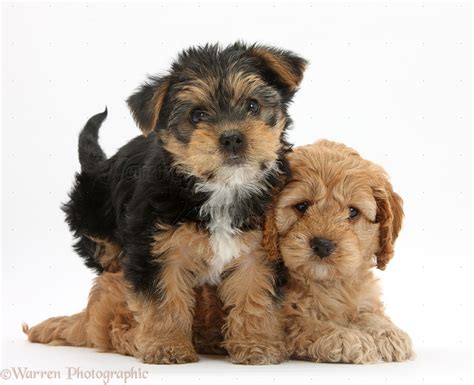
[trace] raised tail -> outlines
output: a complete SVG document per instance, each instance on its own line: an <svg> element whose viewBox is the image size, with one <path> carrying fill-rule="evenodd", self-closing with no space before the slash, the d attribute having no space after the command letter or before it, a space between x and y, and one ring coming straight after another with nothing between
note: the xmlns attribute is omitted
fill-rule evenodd
<svg viewBox="0 0 474 385"><path fill-rule="evenodd" d="M79 136L78 151L79 149L79 159L82 171L87 172L94 171L100 163L106 160L106 156L98 142L98 131L106 117L108 112L106 107L104 112L95 115L90 118L84 127Z"/></svg>

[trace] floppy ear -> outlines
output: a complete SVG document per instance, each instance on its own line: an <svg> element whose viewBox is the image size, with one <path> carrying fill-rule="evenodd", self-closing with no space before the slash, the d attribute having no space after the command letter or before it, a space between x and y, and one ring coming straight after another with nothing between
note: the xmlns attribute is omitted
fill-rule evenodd
<svg viewBox="0 0 474 385"><path fill-rule="evenodd" d="M136 92L127 99L127 103L137 124L145 136L146 136L155 129L158 123L163 105L170 86L170 81L168 77L150 77L148 81L141 85Z"/></svg>
<svg viewBox="0 0 474 385"><path fill-rule="evenodd" d="M291 97L297 90L303 78L304 71L307 65L307 61L292 52L274 48L262 46L254 46L251 50L251 55L258 58L263 62L268 80L276 85L287 96Z"/></svg>
<svg viewBox="0 0 474 385"><path fill-rule="evenodd" d="M377 268L384 270L386 266L393 256L394 252L394 243L398 236L401 227L404 214L403 211L403 202L400 196L394 192L391 185L387 182L386 188L376 189L374 192L375 199L377 203L377 209L376 220L380 225L379 230L380 244L378 252L376 253L377 261Z"/></svg>
<svg viewBox="0 0 474 385"><path fill-rule="evenodd" d="M280 260L280 255L278 243L278 232L276 227L275 218L275 212L272 206L267 209L263 229L262 247L266 251L269 261L274 262Z"/></svg>

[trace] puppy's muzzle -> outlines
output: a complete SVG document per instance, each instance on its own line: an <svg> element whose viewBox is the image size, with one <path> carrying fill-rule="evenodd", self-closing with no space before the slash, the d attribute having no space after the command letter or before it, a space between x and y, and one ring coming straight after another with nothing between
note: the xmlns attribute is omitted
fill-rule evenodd
<svg viewBox="0 0 474 385"><path fill-rule="evenodd" d="M333 252L335 250L336 246L335 242L332 241L327 239L321 238L313 238L310 242L310 246L313 251L315 255L319 256L320 258L324 258L330 256Z"/></svg>
<svg viewBox="0 0 474 385"><path fill-rule="evenodd" d="M245 138L243 134L238 131L226 131L220 136L219 141L220 146L222 151L227 155L228 155L230 159L237 159L243 154L245 147Z"/></svg>

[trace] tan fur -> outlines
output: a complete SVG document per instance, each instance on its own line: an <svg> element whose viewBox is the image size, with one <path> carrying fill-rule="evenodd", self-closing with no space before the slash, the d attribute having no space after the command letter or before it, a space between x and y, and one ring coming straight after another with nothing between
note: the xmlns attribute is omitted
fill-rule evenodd
<svg viewBox="0 0 474 385"><path fill-rule="evenodd" d="M119 245L114 242L100 239L92 237L88 237L96 243L96 254L95 258L101 265L104 271L113 272L119 272L120 268L121 249Z"/></svg>
<svg viewBox="0 0 474 385"><path fill-rule="evenodd" d="M400 229L403 214L400 197L394 193L383 168L361 158L355 151L343 145L327 141L320 142L296 149L289 157L290 165L293 173L292 178L278 197L273 212L274 223L267 223L264 229L270 233L264 237L273 249L278 248L290 274L283 307L287 345L293 357L320 362L366 363L380 361L401 361L413 357L411 342L407 334L395 326L384 313L379 285L371 270L375 266L373 255L377 256L379 268L383 268L393 254L393 244ZM314 254L308 242L316 236L336 242L336 249L330 256L322 259ZM355 220L348 219L350 205L360 210L359 218ZM295 209L295 205L305 201L311 204L303 215Z"/></svg>
<svg viewBox="0 0 474 385"><path fill-rule="evenodd" d="M283 343L282 324L277 310L271 298L273 291L273 279L271 266L261 246L261 231L247 231L240 236L243 252L225 272L226 278L218 289L207 286L201 288L195 287L206 272L206 266L212 256L207 233L195 224L185 224L178 228L162 228L155 240L153 251L157 256L166 251L166 260L163 261L161 280L156 286L165 289L167 294L160 297L160 301L156 303L135 294L127 287L121 273L104 273L98 277L90 295L86 310L70 317L58 317L47 320L31 328L24 327L30 341L50 344L94 347L104 351L112 351L135 356L148 363L181 363L198 361L196 350L201 353L223 354L228 351L232 362L244 364L265 364L281 362L287 358L287 352Z"/></svg>
<svg viewBox="0 0 474 385"><path fill-rule="evenodd" d="M255 247L253 251L236 260L230 270L230 277L226 278L218 289L227 312L226 323L224 327L224 345L234 363L251 364L277 363L287 359L287 352L283 342L283 335L282 330L279 326L281 322L274 302L268 294L274 294L273 283L273 272L264 250L260 247ZM254 232L254 242L261 243L261 232Z"/></svg>
<svg viewBox="0 0 474 385"><path fill-rule="evenodd" d="M297 74L292 71L290 66L275 52L257 47L253 52L256 56L260 57L271 69L277 73L283 82L292 90L296 90L302 79L302 75ZM302 63L301 74L304 70L304 66Z"/></svg>
<svg viewBox="0 0 474 385"><path fill-rule="evenodd" d="M243 100L244 100L256 90L260 86L264 84L263 80L256 74L246 74L238 72L234 72L229 74L229 76L226 81L228 82L229 89L231 89L233 93L233 100L236 105Z"/></svg>
<svg viewBox="0 0 474 385"><path fill-rule="evenodd" d="M173 156L174 166L188 174L199 177L205 180L212 179L225 164L228 157L220 150L219 138L224 132L237 130L244 135L247 144L245 154L246 167L253 172L259 171L262 165L269 165L278 158L278 151L281 146L280 138L285 124L285 118L280 111L274 127L267 126L260 118L256 119L250 115L243 121L235 122L222 122L216 125L202 122L195 126L188 127L191 133L189 143L183 143L171 133L163 132L161 136L166 148ZM213 111L214 106L209 99L212 94L216 92L219 84L214 78L200 81L194 81L193 85L187 86L178 96L180 100L192 102L202 106L208 111ZM254 89L264 82L256 75L245 75L240 73L230 74L226 80L232 92L232 98L231 103L238 105L245 103ZM272 113L262 106L261 116Z"/></svg>
<svg viewBox="0 0 474 385"><path fill-rule="evenodd" d="M157 263L161 263L162 272L160 275L161 281L156 283L159 300L155 303L140 296L134 296L130 305L137 315L138 327L136 333L136 343L138 347L138 356L142 361L150 363L175 363L194 362L199 359L192 345L192 334L193 312L195 301L194 287L196 282L206 271L206 264L212 256L212 252L206 232L198 228L197 224L188 223L177 228L171 227L167 228L161 227L159 233L155 238L152 253L157 256Z"/></svg>
<svg viewBox="0 0 474 385"><path fill-rule="evenodd" d="M200 129L194 131L191 136L190 142L186 144L181 142L171 135L165 138L166 148L173 156L175 162L175 166L191 175L199 176L204 179L208 179L216 174L225 162L225 155L219 150L219 137L225 131L233 128L230 124L222 125L218 130L203 123ZM280 138L284 123L282 116L276 127L270 127L258 121L249 120L247 124L240 128L240 132L245 135L248 145L246 153L247 166L259 171L261 164L269 164L277 159L277 153L280 146Z"/></svg>
<svg viewBox="0 0 474 385"><path fill-rule="evenodd" d="M139 126L145 137L146 136L153 131L159 119L159 117L164 101L169 89L170 85L170 81L166 80L158 87L151 101L151 105L152 117L149 122L149 125L142 125L138 119L137 122Z"/></svg>
<svg viewBox="0 0 474 385"><path fill-rule="evenodd" d="M208 77L199 79L194 79L188 82L188 84L181 90L177 96L177 99L184 102L188 102L194 105L212 105L212 94L216 91L219 86L217 78L209 76Z"/></svg>

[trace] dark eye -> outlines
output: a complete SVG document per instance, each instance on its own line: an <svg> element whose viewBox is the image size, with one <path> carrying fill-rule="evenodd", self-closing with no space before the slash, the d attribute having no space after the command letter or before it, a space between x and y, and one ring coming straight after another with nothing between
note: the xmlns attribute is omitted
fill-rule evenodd
<svg viewBox="0 0 474 385"><path fill-rule="evenodd" d="M253 100L249 100L247 103L247 110L250 112L255 114L256 113L259 111L259 105L257 101Z"/></svg>
<svg viewBox="0 0 474 385"><path fill-rule="evenodd" d="M359 211L358 209L353 207L349 207L349 219L351 220L356 219L359 215Z"/></svg>
<svg viewBox="0 0 474 385"><path fill-rule="evenodd" d="M303 213L307 210L309 206L309 202L305 201L300 203L299 203L294 206L297 211L301 213Z"/></svg>
<svg viewBox="0 0 474 385"><path fill-rule="evenodd" d="M191 120L193 124L197 124L202 121L206 114L204 111L198 109L191 111Z"/></svg>

